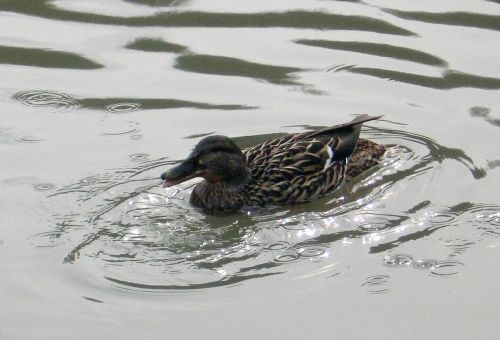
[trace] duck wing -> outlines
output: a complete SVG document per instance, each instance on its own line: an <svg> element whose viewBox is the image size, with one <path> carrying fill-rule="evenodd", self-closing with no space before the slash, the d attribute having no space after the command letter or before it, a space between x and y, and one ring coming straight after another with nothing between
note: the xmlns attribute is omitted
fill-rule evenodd
<svg viewBox="0 0 500 340"><path fill-rule="evenodd" d="M261 174L263 169L267 167L275 155L280 153L293 146L298 142L303 141L311 141L316 140L328 145L330 138L336 138L338 141L333 149L334 153L332 160L338 160L349 157L355 150L358 141L362 123L380 118L382 116L376 116L360 115L350 122L330 127L316 131L310 131L302 133L288 135L267 141L250 148L242 150L247 160L247 166L254 172L257 177ZM316 144L312 150L318 151L319 146Z"/></svg>
<svg viewBox="0 0 500 340"><path fill-rule="evenodd" d="M251 180L247 187L250 200L253 204L284 203L304 202L324 195L336 189L343 181L346 169L347 161L356 148L362 122L380 118L363 115L348 123L316 131L284 136L280 138L268 141L243 151L247 159L247 165L251 173Z"/></svg>

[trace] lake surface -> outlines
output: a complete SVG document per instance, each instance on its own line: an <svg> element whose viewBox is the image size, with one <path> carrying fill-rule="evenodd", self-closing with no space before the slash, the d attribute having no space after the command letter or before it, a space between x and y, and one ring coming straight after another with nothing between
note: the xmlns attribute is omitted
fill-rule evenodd
<svg viewBox="0 0 500 340"><path fill-rule="evenodd" d="M28 1L0 0L0 168L0 269L0 338L5 339L310 339L492 339L500 337L500 269L500 5L498 1L324 1L90 0ZM159 174L186 156L201 137L216 133L233 137L243 148L279 135L343 123L361 113L385 116L364 126L361 136L385 144L397 144L382 164L332 196L311 203L221 217L205 216L187 204L193 181L166 190L160 187Z"/></svg>

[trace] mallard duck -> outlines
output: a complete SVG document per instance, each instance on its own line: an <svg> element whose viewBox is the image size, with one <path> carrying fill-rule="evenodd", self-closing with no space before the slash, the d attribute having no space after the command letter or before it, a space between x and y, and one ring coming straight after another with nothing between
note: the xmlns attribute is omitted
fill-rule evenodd
<svg viewBox="0 0 500 340"><path fill-rule="evenodd" d="M195 186L190 197L190 203L194 206L202 209L205 213L215 215L224 215L236 212L245 206L257 206L291 204L310 201L333 192L345 181L349 180L380 162L385 152L385 147L370 141L359 138L362 123L380 118L381 116L360 115L350 122L316 131L292 134L268 141L250 148L242 150L229 137L216 135L206 137L197 144L187 159L162 174L163 187L169 187L196 177L205 179Z"/></svg>

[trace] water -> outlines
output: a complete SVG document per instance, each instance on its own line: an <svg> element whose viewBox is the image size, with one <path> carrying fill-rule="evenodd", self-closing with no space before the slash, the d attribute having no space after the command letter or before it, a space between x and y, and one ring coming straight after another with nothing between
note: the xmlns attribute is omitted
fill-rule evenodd
<svg viewBox="0 0 500 340"><path fill-rule="evenodd" d="M497 1L425 1L410 3L385 1L145 1L13 1L0 0L0 113L1 190L0 243L1 286L0 333L2 339L133 338L190 339L417 338L498 338L499 288L500 223L498 138L500 77L498 37L500 8ZM364 126L363 136L381 143L399 145L381 165L335 195L308 204L257 211L226 217L204 216L186 202L195 181L167 189L159 188L159 173L186 156L200 138L215 133L231 136L243 147L283 134L346 122L359 113L385 116Z"/></svg>

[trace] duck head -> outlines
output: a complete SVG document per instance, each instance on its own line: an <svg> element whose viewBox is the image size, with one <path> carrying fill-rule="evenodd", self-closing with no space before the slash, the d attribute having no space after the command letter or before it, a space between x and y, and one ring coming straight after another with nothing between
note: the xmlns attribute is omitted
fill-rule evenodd
<svg viewBox="0 0 500 340"><path fill-rule="evenodd" d="M246 159L241 150L232 140L224 136L208 136L201 140L195 147L189 156L179 164L169 169L160 176L163 181L163 187L169 187L183 182L196 177L203 177L208 184L226 184L228 187L241 188L248 182L249 172L246 166Z"/></svg>

